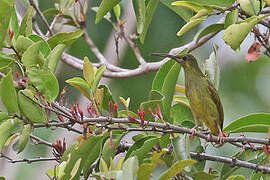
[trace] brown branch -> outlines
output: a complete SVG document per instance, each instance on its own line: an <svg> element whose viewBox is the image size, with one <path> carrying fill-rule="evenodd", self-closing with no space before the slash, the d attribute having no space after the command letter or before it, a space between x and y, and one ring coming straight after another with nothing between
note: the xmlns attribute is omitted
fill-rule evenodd
<svg viewBox="0 0 270 180"><path fill-rule="evenodd" d="M208 160L216 162L220 162L224 163L229 164L233 167L233 166L237 166L247 168L252 169L256 171L261 171L259 172L270 174L270 167L268 166L264 166L248 162L240 160L239 160L236 158L231 158L219 156L212 155L204 153L202 153L190 152L191 157L198 160Z"/></svg>
<svg viewBox="0 0 270 180"><path fill-rule="evenodd" d="M42 22L43 22L50 34L50 35L54 35L53 34L52 30L51 30L49 25L44 15L43 14L34 2L33 0L29 0L30 5L32 6L40 17Z"/></svg>
<svg viewBox="0 0 270 180"><path fill-rule="evenodd" d="M35 141L36 144L42 144L46 145L50 147L54 147L52 143L46 141L36 136L32 135L30 135L30 138Z"/></svg>
<svg viewBox="0 0 270 180"><path fill-rule="evenodd" d="M25 158L21 159L14 160L6 155L5 156L2 152L0 155L0 158L4 158L8 160L8 162L13 163L18 163L25 162L29 164L33 163L34 162L50 161L57 161L57 158L53 157L49 157L45 158L40 157L32 159Z"/></svg>

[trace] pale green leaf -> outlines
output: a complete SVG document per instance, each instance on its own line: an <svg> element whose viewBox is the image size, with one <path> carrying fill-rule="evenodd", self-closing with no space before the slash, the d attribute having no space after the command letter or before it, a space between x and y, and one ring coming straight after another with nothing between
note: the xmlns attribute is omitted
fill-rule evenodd
<svg viewBox="0 0 270 180"><path fill-rule="evenodd" d="M100 22L100 21L103 17L105 15L111 10L112 10L114 6L118 4L121 0L103 0L100 5L97 12L95 22L96 24Z"/></svg>
<svg viewBox="0 0 270 180"><path fill-rule="evenodd" d="M63 52L66 46L63 44L58 44L50 53L46 59L45 64L46 68L47 66L49 70L54 73L55 72L60 59Z"/></svg>
<svg viewBox="0 0 270 180"><path fill-rule="evenodd" d="M137 33L140 34L142 33L145 21L145 15L146 13L145 8L146 10L145 4L145 0L133 0L132 3L133 1L133 6L136 17L137 23Z"/></svg>
<svg viewBox="0 0 270 180"><path fill-rule="evenodd" d="M78 77L77 77L70 79L66 80L66 83L68 83L77 89L82 93L89 99L91 99L90 92L91 91L90 88L89 84L83 79Z"/></svg>
<svg viewBox="0 0 270 180"><path fill-rule="evenodd" d="M84 58L83 73L84 78L88 83L91 88L91 86L93 81L95 77L95 74L94 69L92 65L92 64L87 57Z"/></svg>
<svg viewBox="0 0 270 180"><path fill-rule="evenodd" d="M177 36L181 36L195 26L199 24L203 21L207 19L204 17L200 17L202 18L195 19L191 21L190 21L186 24L177 32Z"/></svg>
<svg viewBox="0 0 270 180"><path fill-rule="evenodd" d="M1 79L0 86L0 91L1 101L6 108L8 112L9 113L11 114L19 112L18 111L18 107L17 96L15 88L13 83L12 72L11 70L6 76Z"/></svg>
<svg viewBox="0 0 270 180"><path fill-rule="evenodd" d="M24 36L26 37L31 34L32 34L32 18L34 14L34 10L32 6L29 6L29 7L26 12L26 14L25 14L21 23L20 29L20 33L19 34Z"/></svg>
<svg viewBox="0 0 270 180"><path fill-rule="evenodd" d="M23 54L22 57L21 62L22 60L23 65L27 68L31 66L35 66L42 63L41 61L40 63L40 60L39 49L42 42L40 41L35 43L34 43L28 48L27 49Z"/></svg>
<svg viewBox="0 0 270 180"><path fill-rule="evenodd" d="M136 180L136 179L138 168L139 163L137 158L138 157L134 156L129 158L123 163L123 177L122 177L123 179Z"/></svg>

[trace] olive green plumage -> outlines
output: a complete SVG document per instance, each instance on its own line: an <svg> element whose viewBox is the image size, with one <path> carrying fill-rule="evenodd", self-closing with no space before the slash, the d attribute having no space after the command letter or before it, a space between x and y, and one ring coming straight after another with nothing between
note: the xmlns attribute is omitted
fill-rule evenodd
<svg viewBox="0 0 270 180"><path fill-rule="evenodd" d="M152 55L167 57L171 58L175 60L183 66L185 74L185 92L190 104L190 107L196 122L200 121L204 122L206 126L210 129L211 133L215 135L221 135L222 131L224 117L223 108L219 97L217 91L213 85L209 80L202 72L200 69L194 56L187 54L176 56L160 53L155 53Z"/></svg>

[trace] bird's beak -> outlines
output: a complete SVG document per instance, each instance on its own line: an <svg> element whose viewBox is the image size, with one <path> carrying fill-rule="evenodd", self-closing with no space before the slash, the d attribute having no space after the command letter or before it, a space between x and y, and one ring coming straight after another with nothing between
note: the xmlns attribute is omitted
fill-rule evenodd
<svg viewBox="0 0 270 180"><path fill-rule="evenodd" d="M157 56L166 57L173 59L179 63L182 64L184 62L181 56L169 55L171 54L163 53L152 53L153 56Z"/></svg>

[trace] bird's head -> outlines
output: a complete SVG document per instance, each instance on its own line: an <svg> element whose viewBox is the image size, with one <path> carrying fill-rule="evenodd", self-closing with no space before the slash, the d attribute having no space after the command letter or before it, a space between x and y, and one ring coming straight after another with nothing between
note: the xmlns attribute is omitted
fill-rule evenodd
<svg viewBox="0 0 270 180"><path fill-rule="evenodd" d="M152 55L156 56L167 57L173 59L183 66L185 68L196 67L194 68L198 67L197 61L196 61L195 57L190 54L185 54L177 56L178 55L172 55L164 53L153 53Z"/></svg>

